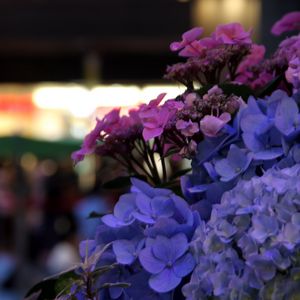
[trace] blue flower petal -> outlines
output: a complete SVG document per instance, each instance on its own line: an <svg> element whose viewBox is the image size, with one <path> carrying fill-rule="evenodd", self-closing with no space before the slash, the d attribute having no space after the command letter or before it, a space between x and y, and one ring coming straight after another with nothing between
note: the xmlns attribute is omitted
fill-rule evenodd
<svg viewBox="0 0 300 300"><path fill-rule="evenodd" d="M135 241L123 240L118 240L113 242L113 250L116 256L117 262L121 263L119 264L129 265L136 259L135 246Z"/></svg>
<svg viewBox="0 0 300 300"><path fill-rule="evenodd" d="M191 272L192 272L195 266L195 260L193 256L189 253L188 253L176 261L173 267L174 273L179 277L183 277L187 275Z"/></svg>
<svg viewBox="0 0 300 300"><path fill-rule="evenodd" d="M152 274L157 274L159 273L165 268L166 264L155 257L154 256L152 253L151 247L147 247L141 251L139 255L139 259L141 264L145 270Z"/></svg>
<svg viewBox="0 0 300 300"><path fill-rule="evenodd" d="M181 278L175 275L175 274L171 268L166 268L160 273L156 275L151 276L149 280L150 287L154 290L160 293L163 293L168 292L176 288L180 283L181 282Z"/></svg>
<svg viewBox="0 0 300 300"><path fill-rule="evenodd" d="M125 222L129 221L131 218L131 214L135 209L136 211L136 198L135 194L125 194L121 196L119 200L116 204L114 208L114 213L115 217Z"/></svg>

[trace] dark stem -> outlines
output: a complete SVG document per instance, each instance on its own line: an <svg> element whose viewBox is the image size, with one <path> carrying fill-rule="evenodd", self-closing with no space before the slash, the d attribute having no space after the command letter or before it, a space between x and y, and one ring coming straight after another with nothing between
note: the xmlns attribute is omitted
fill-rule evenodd
<svg viewBox="0 0 300 300"><path fill-rule="evenodd" d="M159 153L162 167L163 175L163 182L166 183L167 181L167 173L165 161L163 153L163 148L161 144L161 140L159 138L155 138L155 141L158 152Z"/></svg>

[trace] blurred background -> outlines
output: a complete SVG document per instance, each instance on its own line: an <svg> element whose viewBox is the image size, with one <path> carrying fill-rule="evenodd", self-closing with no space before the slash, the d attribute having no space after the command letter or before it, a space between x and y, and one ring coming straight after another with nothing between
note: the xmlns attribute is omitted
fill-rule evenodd
<svg viewBox="0 0 300 300"><path fill-rule="evenodd" d="M120 167L109 160L91 157L74 168L70 156L71 152L79 148L83 138L93 126L96 116L101 117L113 107L121 106L124 113L130 108L149 101L162 92L167 92L169 97L176 96L182 91L180 87L162 79L166 66L178 61L177 56L169 51L169 43L179 39L183 32L194 26L203 26L208 36L218 23L240 22L248 29L253 28L254 42L266 44L270 54L280 40L269 34L272 24L287 12L300 9L300 1L294 0L92 0L0 0L0 300L22 299L27 289L42 278L63 270L78 261L77 244L80 239L92 238L98 221L86 217L92 212L105 213L111 209L121 191L106 191L101 189L101 184L117 173Z"/></svg>

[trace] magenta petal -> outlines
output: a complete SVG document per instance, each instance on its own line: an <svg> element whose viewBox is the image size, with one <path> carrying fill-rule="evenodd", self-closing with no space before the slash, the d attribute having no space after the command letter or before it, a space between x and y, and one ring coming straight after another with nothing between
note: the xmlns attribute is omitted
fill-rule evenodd
<svg viewBox="0 0 300 300"><path fill-rule="evenodd" d="M175 52L176 51L180 50L182 47L180 42L174 42L170 44L170 50Z"/></svg>
<svg viewBox="0 0 300 300"><path fill-rule="evenodd" d="M151 250L151 247L148 247L140 251L139 258L141 264L145 270L152 274L157 274L161 272L165 267L165 264L161 261L154 257Z"/></svg>
<svg viewBox="0 0 300 300"><path fill-rule="evenodd" d="M187 42L185 43L190 43L198 38L203 32L204 31L202 27L196 27L192 29L187 31L182 35L183 41Z"/></svg>
<svg viewBox="0 0 300 300"><path fill-rule="evenodd" d="M149 280L149 284L152 289L160 293L163 293L168 292L174 289L180 284L181 280L181 278L176 276L171 268L166 268L160 273L156 275L151 276Z"/></svg>
<svg viewBox="0 0 300 300"><path fill-rule="evenodd" d="M150 140L150 139L161 135L163 131L163 129L161 128L156 128L152 129L144 128L143 132L143 136L146 141Z"/></svg>
<svg viewBox="0 0 300 300"><path fill-rule="evenodd" d="M78 162L83 160L85 156L86 155L84 155L82 150L78 150L74 152L73 152L71 156L72 160L76 163L78 163Z"/></svg>
<svg viewBox="0 0 300 300"><path fill-rule="evenodd" d="M278 21L274 24L271 30L272 34L277 35L281 35L282 33L294 30L300 30L300 11L295 11L297 12L292 12L285 15Z"/></svg>

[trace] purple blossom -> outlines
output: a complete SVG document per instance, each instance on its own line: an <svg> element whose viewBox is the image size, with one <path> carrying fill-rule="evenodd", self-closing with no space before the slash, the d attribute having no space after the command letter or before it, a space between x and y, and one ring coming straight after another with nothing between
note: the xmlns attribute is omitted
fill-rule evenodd
<svg viewBox="0 0 300 300"><path fill-rule="evenodd" d="M152 274L149 280L150 287L156 291L162 293L167 292L172 290L180 284L182 277L186 276L193 270L195 263L194 259L190 253L186 253L188 249L188 242L186 236L183 234L178 234L170 238L162 236L157 236L153 243L142 250L139 256L140 261L145 270Z"/></svg>
<svg viewBox="0 0 300 300"><path fill-rule="evenodd" d="M300 176L300 165L295 165L290 168L280 170L270 169L261 177L253 177L248 181L240 181L235 188L223 195L221 203L214 206L210 220L196 231L190 246L198 264L193 272L190 283L183 287L184 295L189 299L195 300L213 296L228 299L233 295L244 295L236 299L243 299L246 294L249 299L256 299L260 296L265 294L268 288L274 292L274 300L279 294L282 299L289 295L291 286L283 288L279 291L274 290L273 281L282 280L287 283L293 278L291 269L299 267L299 258L296 258L300 245L299 231L300 227L300 202L298 198L299 189L298 183Z"/></svg>
<svg viewBox="0 0 300 300"><path fill-rule="evenodd" d="M199 126L197 123L190 121L192 120L186 121L182 120L178 120L176 123L176 128L181 131L182 134L187 137L192 136L199 131Z"/></svg>
<svg viewBox="0 0 300 300"><path fill-rule="evenodd" d="M231 24L222 25L218 25L214 34L216 39L216 40L220 41L225 44L251 44L252 42L250 37L251 33L252 32L245 32L241 24L237 23L229 23Z"/></svg>
<svg viewBox="0 0 300 300"><path fill-rule="evenodd" d="M72 153L72 158L76 163L84 159L85 156L94 152L96 148L97 142L100 136L100 134L104 127L104 123L101 121L97 119L95 128L86 136L81 147L81 149Z"/></svg>
<svg viewBox="0 0 300 300"><path fill-rule="evenodd" d="M117 203L114 208L114 212L113 214L109 214L102 217L102 221L107 225L111 227L119 227L126 226L132 224L135 220L133 213L136 209L136 195L134 194L126 194L121 196L119 201Z"/></svg>
<svg viewBox="0 0 300 300"><path fill-rule="evenodd" d="M226 182L236 178L238 176L242 173L246 171L250 164L252 159L251 153L247 153L233 144L234 145L231 145L226 159L224 159L220 160L215 163L215 169L217 173L221 176L221 180Z"/></svg>
<svg viewBox="0 0 300 300"><path fill-rule="evenodd" d="M289 61L289 66L285 73L285 78L286 76L287 81L293 85L293 90L295 94L300 88L300 56L298 57L293 57L293 59Z"/></svg>
<svg viewBox="0 0 300 300"><path fill-rule="evenodd" d="M113 250L116 256L116 259L118 263L126 265L130 265L135 261L144 245L144 239L141 240L137 238L135 238L131 240L117 240L113 242Z"/></svg>
<svg viewBox="0 0 300 300"><path fill-rule="evenodd" d="M300 131L300 116L298 106L294 99L290 98L286 96L282 99L281 100L277 107L276 111L275 120L275 125L280 132L285 136L287 137L291 137L293 135L297 135Z"/></svg>
<svg viewBox="0 0 300 300"><path fill-rule="evenodd" d="M278 21L274 24L271 30L271 32L275 35L280 35L283 33L290 31L296 30L300 30L300 11L295 11L297 12L291 12L287 14L286 14Z"/></svg>
<svg viewBox="0 0 300 300"><path fill-rule="evenodd" d="M196 27L186 32L182 35L182 40L179 42L175 42L171 43L170 47L171 51L178 51L185 47L189 45L197 39L203 32L203 28L199 27Z"/></svg>
<svg viewBox="0 0 300 300"><path fill-rule="evenodd" d="M140 221L147 224L154 224L159 217L171 217L174 213L174 206L172 201L169 197L163 196L156 196L152 198L146 196L146 195L139 193L136 198L136 205L138 210L132 213L135 218Z"/></svg>
<svg viewBox="0 0 300 300"><path fill-rule="evenodd" d="M218 135L218 134L221 130L231 119L231 117L229 113L224 113L217 117L210 115L206 115L200 122L200 129L203 133L205 135L209 137L214 137Z"/></svg>

